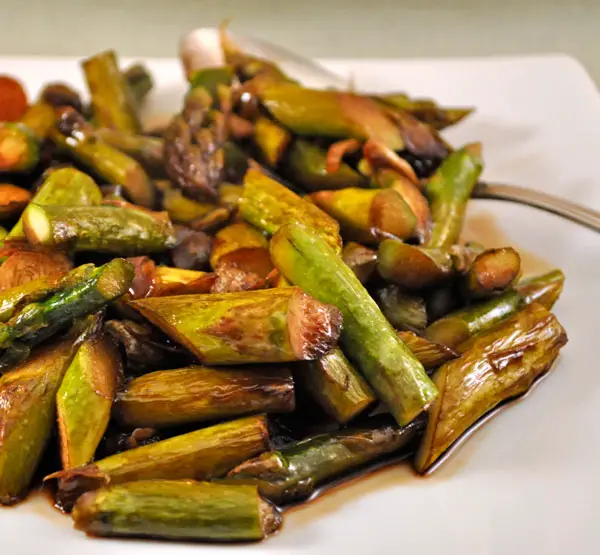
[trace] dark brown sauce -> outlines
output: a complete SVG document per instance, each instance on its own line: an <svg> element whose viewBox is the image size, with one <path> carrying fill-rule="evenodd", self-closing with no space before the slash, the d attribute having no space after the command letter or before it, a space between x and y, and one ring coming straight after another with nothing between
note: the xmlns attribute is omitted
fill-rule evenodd
<svg viewBox="0 0 600 555"><path fill-rule="evenodd" d="M466 219L462 234L462 239L466 242L471 241L479 243L488 248L494 248L510 246L515 247L521 258L521 271L522 275L531 275L544 273L555 268L551 263L538 255L522 248L515 244L514 238L509 238L497 216L491 211L478 210L477 214L469 215Z"/></svg>

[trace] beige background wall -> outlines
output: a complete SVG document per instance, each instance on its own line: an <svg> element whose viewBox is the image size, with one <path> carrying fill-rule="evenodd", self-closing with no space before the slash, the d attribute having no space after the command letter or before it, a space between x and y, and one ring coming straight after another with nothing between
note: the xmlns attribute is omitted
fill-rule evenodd
<svg viewBox="0 0 600 555"><path fill-rule="evenodd" d="M494 55L545 52L564 52L577 57L600 84L600 0L260 0L0 0L0 55L83 55L111 46L125 55L169 56L174 54L178 37L189 28L217 24L225 17L232 16L235 27L285 44L307 55L326 57L394 57Z"/></svg>

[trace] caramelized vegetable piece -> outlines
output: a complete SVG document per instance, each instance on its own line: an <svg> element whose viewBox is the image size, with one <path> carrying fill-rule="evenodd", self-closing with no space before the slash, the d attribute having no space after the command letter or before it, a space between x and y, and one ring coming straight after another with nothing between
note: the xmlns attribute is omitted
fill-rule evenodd
<svg viewBox="0 0 600 555"><path fill-rule="evenodd" d="M520 255L512 247L486 250L475 258L465 277L464 283L467 294L470 298L477 298L488 297L505 290L511 286L519 276L521 265Z"/></svg>
<svg viewBox="0 0 600 555"><path fill-rule="evenodd" d="M377 252L358 243L353 242L349 242L344 245L342 252L342 258L344 262L354 273L359 280L363 285L369 282L375 272L377 264Z"/></svg>
<svg viewBox="0 0 600 555"><path fill-rule="evenodd" d="M273 367L264 365L245 368L213 368L198 366L154 372L132 380L119 394L115 408L115 415L119 422L127 426L161 428L196 422L228 418L259 412L270 413L291 412L294 408L294 386L290 370L286 367Z"/></svg>
<svg viewBox="0 0 600 555"><path fill-rule="evenodd" d="M69 285L58 291L51 297L43 301L27 305L8 322L0 325L0 347L5 348L17 340L34 343L56 332L76 318L96 312L109 303L127 292L133 279L133 267L123 259L117 258L98 268L88 265L77 268L69 278Z"/></svg>
<svg viewBox="0 0 600 555"><path fill-rule="evenodd" d="M194 294L209 293L216 279L215 274L200 271L162 266L155 269L153 276L153 282L151 290L151 296L166 296L186 294Z"/></svg>
<svg viewBox="0 0 600 555"><path fill-rule="evenodd" d="M192 89L193 88L202 87L209 93L212 98L216 98L218 94L218 86L231 86L234 78L234 68L228 65L225 65L220 67L208 67L193 71L188 76L188 80Z"/></svg>
<svg viewBox="0 0 600 555"><path fill-rule="evenodd" d="M107 128L101 128L96 131L97 136L103 141L108 144L123 152L137 161L151 174L164 175L163 166L163 154L164 142L161 138L144 135L138 135L117 129Z"/></svg>
<svg viewBox="0 0 600 555"><path fill-rule="evenodd" d="M27 304L37 301L46 297L55 291L59 287L60 279L60 275L54 275L26 281L26 282L20 285L3 290L0 294L0 322L6 322L19 310Z"/></svg>
<svg viewBox="0 0 600 555"><path fill-rule="evenodd" d="M211 288L211 293L221 293L251 291L265 288L266 284L266 280L254 273L242 269L226 263L220 263L216 268L215 272L216 278Z"/></svg>
<svg viewBox="0 0 600 555"><path fill-rule="evenodd" d="M257 170L251 168L246 174L244 182L244 192L239 206L242 217L251 224L269 234L275 233L283 224L300 221L314 229L323 236L330 246L339 251L341 247L341 241L338 223L332 218L316 206L306 201L284 186Z"/></svg>
<svg viewBox="0 0 600 555"><path fill-rule="evenodd" d="M494 329L478 336L460 346L461 357L442 366L435 374L434 380L440 391L440 396L429 413L427 428L415 460L415 466L419 472L424 472L471 426L480 418L500 403L525 392L537 378L548 370L556 358L560 349L567 341L566 333L555 317L540 305L533 303Z"/></svg>
<svg viewBox="0 0 600 555"><path fill-rule="evenodd" d="M71 269L72 265L70 261L64 254L47 250L41 250L30 249L25 245L17 244L17 249L11 252L10 247L4 249L7 257L0 267L0 291L8 293L11 289L25 287L16 293L19 303L23 292L27 297L28 285L41 278L57 278L63 275Z"/></svg>
<svg viewBox="0 0 600 555"><path fill-rule="evenodd" d="M154 87L152 76L146 66L141 63L135 63L123 71L123 74L132 93L136 109L143 105L147 97Z"/></svg>
<svg viewBox="0 0 600 555"><path fill-rule="evenodd" d="M291 136L288 131L271 120L265 117L260 117L254 123L253 138L253 142L260 154L260 159L273 168L277 167L285 152L291 140Z"/></svg>
<svg viewBox="0 0 600 555"><path fill-rule="evenodd" d="M281 527L282 517L275 507L258 495L256 486L187 481L148 480L104 488L82 496L74 507L72 516L76 527L89 535L100 536L148 537L153 538L220 542L261 540Z"/></svg>
<svg viewBox="0 0 600 555"><path fill-rule="evenodd" d="M551 309L557 300L561 293L564 285L565 277L561 270L554 270L543 275L530 277L517 283L515 288L528 304L536 302L544 306L547 310Z"/></svg>
<svg viewBox="0 0 600 555"><path fill-rule="evenodd" d="M310 191L343 189L349 187L363 187L367 185L367 179L343 161L335 171L326 171L327 152L319 147L306 140L296 139L290 147L286 158L285 173L293 182L297 183Z"/></svg>
<svg viewBox="0 0 600 555"><path fill-rule="evenodd" d="M277 121L298 135L319 136L334 138L355 138L360 140L375 139L395 151L403 149L404 143L398 127L379 105L371 99L350 93L346 93L329 90L315 90L305 88L292 84L264 81L257 89L257 94L264 105Z"/></svg>
<svg viewBox="0 0 600 555"><path fill-rule="evenodd" d="M180 347L171 344L149 325L142 324L129 320L112 320L105 323L105 329L123 348L125 355L128 370L137 374L141 374L163 368L178 366L187 362L187 357Z"/></svg>
<svg viewBox="0 0 600 555"><path fill-rule="evenodd" d="M216 269L219 264L225 264L257 275L264 279L273 269L268 249L268 240L259 231L247 224L240 222L229 225L217 232L210 257L211 266Z"/></svg>
<svg viewBox="0 0 600 555"><path fill-rule="evenodd" d="M325 412L341 424L345 424L363 412L376 401L375 395L368 384L347 359L340 348L336 347L330 352L317 360L303 363L295 375L295 379L305 388Z"/></svg>
<svg viewBox="0 0 600 555"><path fill-rule="evenodd" d="M47 443L51 436L55 417L55 397L63 376L68 367L74 352L73 340L66 340L39 350L26 362L21 364L0 378L0 504L13 504L26 494L34 473Z"/></svg>
<svg viewBox="0 0 600 555"><path fill-rule="evenodd" d="M49 476L45 480L58 479L58 498L63 507L68 510L81 494L94 490L109 484L114 485L140 480L161 479L177 480L184 479L207 480L224 476L230 469L251 457L260 454L269 448L269 437L266 418L262 414L231 421L177 436L108 457L78 468L65 470Z"/></svg>
<svg viewBox="0 0 600 555"><path fill-rule="evenodd" d="M10 184L0 184L0 219L13 217L19 214L25 207L31 199L31 194L26 190Z"/></svg>
<svg viewBox="0 0 600 555"><path fill-rule="evenodd" d="M111 339L106 336L99 335L86 340L78 349L65 375L57 394L58 425L60 437L62 467L66 469L83 465L91 461L108 425L114 397L123 372L120 355Z"/></svg>
<svg viewBox="0 0 600 555"><path fill-rule="evenodd" d="M26 94L20 82L9 76L3 74L0 78L0 122L14 122L19 120L26 111L28 102Z"/></svg>
<svg viewBox="0 0 600 555"><path fill-rule="evenodd" d="M417 417L436 397L437 391L425 373L423 367L398 337L395 331L380 311L376 304L351 271L321 237L302 225L286 225L271 240L271 256L278 269L291 281L324 302L334 303L343 314L342 345L383 402L387 404L399 424L405 424Z"/></svg>
<svg viewBox="0 0 600 555"><path fill-rule="evenodd" d="M98 206L102 201L102 193L92 178L80 171L73 168L60 168L48 172L41 186L32 199L31 203L46 206L52 205L69 206ZM22 217L9 233L9 239L20 239L25 237L22 221Z"/></svg>
<svg viewBox="0 0 600 555"><path fill-rule="evenodd" d="M424 330L427 325L427 314L425 302L422 297L413 296L402 293L397 286L391 285L377 291L376 296L379 305L384 315L394 327L403 330L409 330L420 331Z"/></svg>
<svg viewBox="0 0 600 555"><path fill-rule="evenodd" d="M79 207L47 206L30 204L23 215L23 220L26 236L31 243L49 246L65 246L77 251L92 251L110 253L123 256L132 256L154 252L162 252L175 246L176 238L170 221L157 214L135 208L112 206Z"/></svg>
<svg viewBox="0 0 600 555"><path fill-rule="evenodd" d="M84 111L84 106L78 93L67 84L60 82L53 83L50 83L45 86L40 96L41 100L54 108L59 108L69 106L81 113Z"/></svg>
<svg viewBox="0 0 600 555"><path fill-rule="evenodd" d="M90 92L92 104L94 119L99 126L131 133L139 133L142 129L137 115L135 100L126 78L120 70L115 52L110 50L86 59L81 63Z"/></svg>
<svg viewBox="0 0 600 555"><path fill-rule="evenodd" d="M81 115L71 108L64 108L59 111L59 121L56 128L50 132L50 137L57 146L64 152L99 176L102 180L111 184L122 185L128 197L135 203L150 208L155 205L155 189L149 177L143 168L136 160L117 149L102 141L96 136L93 129L84 119Z"/></svg>
<svg viewBox="0 0 600 555"><path fill-rule="evenodd" d="M163 207L173 222L183 224L190 224L196 220L206 216L218 207L214 204L200 202L186 197L177 189L170 189L164 192L162 203Z"/></svg>
<svg viewBox="0 0 600 555"><path fill-rule="evenodd" d="M413 354L423 365L425 369L429 371L438 367L442 364L459 356L457 352L444 345L431 341L410 331L399 331L398 334L400 338Z"/></svg>
<svg viewBox="0 0 600 555"><path fill-rule="evenodd" d="M339 337L341 322L340 313L334 306L324 304L310 297L297 288L284 288L249 292L140 299L129 304L177 342L184 345L205 364L239 364L269 362L286 362L318 358L331 350Z"/></svg>
<svg viewBox="0 0 600 555"><path fill-rule="evenodd" d="M14 123L6 122L0 124L0 173L26 173L32 170L36 166L39 161L40 151L38 140L32 131L27 127L20 123Z"/></svg>
<svg viewBox="0 0 600 555"><path fill-rule="evenodd" d="M339 222L342 234L347 239L369 244L377 244L385 238L393 237L400 239L407 239L414 235L417 222L414 214L401 195L393 189L371 189L348 188L335 191L321 191L310 195L311 200L320 208Z"/></svg>
<svg viewBox="0 0 600 555"><path fill-rule="evenodd" d="M462 229L466 206L482 169L481 144L474 143L450 154L444 161L438 170L426 184L425 189L426 194L429 199L433 224L431 236L427 244L430 247L448 247L458 243Z"/></svg>
<svg viewBox="0 0 600 555"><path fill-rule="evenodd" d="M228 473L228 477L245 483L256 484L261 495L276 503L285 503L309 497L318 485L347 471L359 467L384 455L398 451L411 444L422 427L422 423L414 422L404 427L389 423L357 428L351 428L329 434L325 434L314 436L282 450L269 452L241 464Z"/></svg>

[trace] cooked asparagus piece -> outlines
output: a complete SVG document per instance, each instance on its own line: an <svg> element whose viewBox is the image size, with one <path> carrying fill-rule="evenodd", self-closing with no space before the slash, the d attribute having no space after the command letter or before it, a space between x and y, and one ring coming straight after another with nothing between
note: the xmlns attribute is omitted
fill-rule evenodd
<svg viewBox="0 0 600 555"><path fill-rule="evenodd" d="M92 178L86 174L73 168L60 168L49 172L37 192L31 200L31 203L46 206L52 205L69 206L98 206L102 201L102 193ZM22 217L13 228L9 234L9 239L19 239L25 237L22 221Z"/></svg>
<svg viewBox="0 0 600 555"><path fill-rule="evenodd" d="M109 484L114 485L132 481L156 479L184 479L207 480L223 476L236 465L269 449L269 435L265 415L259 415L242 418L177 436L108 457L78 468L64 470L48 476L45 480L58 479L58 498L65 509L69 510L78 497L87 491L94 490Z"/></svg>
<svg viewBox="0 0 600 555"><path fill-rule="evenodd" d="M282 450L268 452L241 464L229 472L228 478L256 484L261 495L276 503L285 503L309 497L318 485L347 471L361 466L382 456L399 450L410 445L422 427L420 422L413 422L401 428L395 424L381 424L370 427L351 428L328 434L314 436Z"/></svg>
<svg viewBox="0 0 600 555"><path fill-rule="evenodd" d="M414 99L403 93L391 93L374 96L375 99L393 107L399 108L408 112L421 121L435 128L435 129L440 130L457 123L473 112L473 108L452 108L440 107L435 101L428 99Z"/></svg>
<svg viewBox="0 0 600 555"><path fill-rule="evenodd" d="M564 286L565 276L561 270L554 270L543 275L530 277L517 283L515 288L528 304L536 302L544 306L547 310L551 309L560 295Z"/></svg>
<svg viewBox="0 0 600 555"><path fill-rule="evenodd" d="M421 297L409 295L401 292L396 285L391 285L380 289L376 293L376 297L379 305L384 315L395 328L403 330L416 331L420 332L426 328L427 324L427 314L425 300Z"/></svg>
<svg viewBox="0 0 600 555"><path fill-rule="evenodd" d="M330 246L339 251L341 247L341 242L338 223L319 208L303 199L287 188L259 171L251 168L246 174L244 182L244 192L239 207L241 215L246 221L269 234L273 234L283 225L290 222L301 221L323 235Z"/></svg>
<svg viewBox="0 0 600 555"><path fill-rule="evenodd" d="M380 275L386 280L397 284L406 289L418 290L439 284L466 271L479 252L476 248L456 245L451 248L420 247L403 243L397 240L387 239L380 243L378 251L377 268Z"/></svg>
<svg viewBox="0 0 600 555"><path fill-rule="evenodd" d="M229 183L222 183L219 189L219 204L225 207L234 208L238 205L243 193L243 188L242 186Z"/></svg>
<svg viewBox="0 0 600 555"><path fill-rule="evenodd" d="M139 108L144 102L154 85L152 77L147 68L142 63L136 63L127 68L123 73L133 96L136 108Z"/></svg>
<svg viewBox="0 0 600 555"><path fill-rule="evenodd" d="M296 134L300 135L330 137L334 139L355 138L360 140L373 139L396 151L404 149L404 142L396 124L377 103L370 99L355 94L328 90L316 90L304 88L297 85L265 80L256 87L256 91L262 103L275 119Z"/></svg>
<svg viewBox="0 0 600 555"><path fill-rule="evenodd" d="M482 169L481 150L481 144L474 143L452 153L446 158L438 170L426 184L425 191L429 199L433 224L431 236L427 244L428 247L448 247L458 243L462 229L466 206Z"/></svg>
<svg viewBox="0 0 600 555"><path fill-rule="evenodd" d="M347 359L340 348L336 347L331 352L316 360L304 363L295 375L295 379L305 388L325 412L341 424L345 424L363 412L376 401L375 395L368 384Z"/></svg>
<svg viewBox="0 0 600 555"><path fill-rule="evenodd" d="M218 97L218 86L231 86L234 76L234 68L228 65L219 67L209 67L194 71L188 76L188 80L192 89L193 88L202 87L210 94L213 99Z"/></svg>
<svg viewBox="0 0 600 555"><path fill-rule="evenodd" d="M56 129L51 130L50 137L58 147L74 159L87 167L107 183L122 185L128 197L137 204L147 207L153 207L155 202L155 189L149 177L141 165L134 159L117 149L102 141L96 136L92 127L86 122L82 116L71 108L64 108L59 111L59 121Z"/></svg>
<svg viewBox="0 0 600 555"><path fill-rule="evenodd" d="M72 248L75 252L90 251L111 253L116 255L129 256L164 251L175 246L176 240L173 228L169 220L140 209L114 206L79 207L45 206L30 203L23 216L23 220L26 236L31 243L49 246L64 246Z"/></svg>
<svg viewBox="0 0 600 555"><path fill-rule="evenodd" d="M524 393L538 377L548 370L557 356L560 349L567 341L566 333L555 317L539 304L533 303L492 330L480 335L461 345L460 350L463 354L460 358L445 364L435 373L434 380L440 391L440 395L430 411L426 431L415 460L415 466L419 472L424 472L445 452L447 448L481 417L503 401Z"/></svg>
<svg viewBox="0 0 600 555"><path fill-rule="evenodd" d="M432 341L442 344L454 349L477 333L490 329L506 318L519 310L523 304L523 297L515 291L509 291L501 295L453 312L434 322L424 330L424 336Z"/></svg>
<svg viewBox="0 0 600 555"><path fill-rule="evenodd" d="M292 180L310 191L343 189L349 187L362 187L367 185L367 179L347 164L342 162L335 172L328 172L326 167L327 155L326 151L306 140L296 139L290 147L286 158L285 173Z"/></svg>
<svg viewBox="0 0 600 555"><path fill-rule="evenodd" d="M291 136L288 131L271 120L265 117L260 117L254 122L253 141L260 154L260 159L273 168L277 167L285 152L291 140Z"/></svg>
<svg viewBox="0 0 600 555"><path fill-rule="evenodd" d="M138 135L117 129L107 128L101 128L96 130L96 134L102 141L126 154L138 162L152 175L158 174L163 175L163 152L164 142L161 138L144 135Z"/></svg>
<svg viewBox="0 0 600 555"><path fill-rule="evenodd" d="M316 359L330 351L338 340L341 324L341 315L334 306L324 304L306 295L298 288L283 288L249 292L150 298L133 301L130 305L177 342L185 346L205 364L212 365L281 362Z"/></svg>
<svg viewBox="0 0 600 555"><path fill-rule="evenodd" d="M415 215L409 206L398 192L393 189L374 189L346 188L341 190L327 191L320 191L310 195L311 200L320 208L340 223L341 232L345 239L368 244L376 244L387 238L408 239L415 235L417 221Z"/></svg>
<svg viewBox="0 0 600 555"><path fill-rule="evenodd" d="M60 436L62 467L66 469L83 465L91 461L109 423L113 401L123 371L120 353L111 339L107 336L97 335L86 340L79 347L63 379L57 394L58 427Z"/></svg>
<svg viewBox="0 0 600 555"><path fill-rule="evenodd" d="M15 339L23 342L38 341L40 333L45 337L79 317L96 312L110 302L127 292L133 279L133 267L125 260L117 258L104 265L94 269L93 264L77 268L74 272L79 279L74 279L70 286L62 289L46 300L26 305L19 313L6 323L0 325L0 348L7 348Z"/></svg>
<svg viewBox="0 0 600 555"><path fill-rule="evenodd" d="M194 366L173 370L157 371L132 380L118 395L115 410L116 420L127 426L160 428L232 417L255 413L276 413L289 412L294 409L294 386L291 373L288 367L274 367L263 365L246 368L217 368Z"/></svg>
<svg viewBox="0 0 600 555"><path fill-rule="evenodd" d="M464 279L464 287L469 298L485 298L505 290L513 284L520 273L521 261L519 254L512 247L486 250L475 258Z"/></svg>
<svg viewBox="0 0 600 555"><path fill-rule="evenodd" d="M8 184L0 184L0 219L10 218L20 214L31 199L31 195L28 190L6 183Z"/></svg>
<svg viewBox="0 0 600 555"><path fill-rule="evenodd" d="M109 50L83 60L81 65L90 91L94 120L100 126L132 133L140 133L141 127L136 110L135 98L125 76L120 69L115 51Z"/></svg>
<svg viewBox="0 0 600 555"><path fill-rule="evenodd" d="M427 371L434 369L442 365L442 364L459 356L457 352L445 345L433 342L410 331L399 331L398 335L413 354L423 365Z"/></svg>
<svg viewBox="0 0 600 555"><path fill-rule="evenodd" d="M342 252L342 258L345 264L352 270L363 285L369 282L375 272L377 264L377 252L358 243L353 242L349 242L344 245Z"/></svg>
<svg viewBox="0 0 600 555"><path fill-rule="evenodd" d="M211 267L216 270L219 265L223 264L256 274L262 278L266 277L273 269L268 249L268 241L262 233L246 223L241 222L229 225L217 232L210 257Z"/></svg>
<svg viewBox="0 0 600 555"><path fill-rule="evenodd" d="M289 224L280 230L271 240L271 255L275 264L285 277L322 301L335 304L343 314L342 343L349 357L353 360L382 401L386 403L399 424L403 425L413 420L435 399L437 392L420 363L397 336L395 331L353 273L319 235L299 224Z"/></svg>
<svg viewBox="0 0 600 555"><path fill-rule="evenodd" d="M215 204L200 202L184 196L179 189L169 189L164 193L162 203L163 207L173 222L183 224L190 224L197 220L206 216L218 207Z"/></svg>
<svg viewBox="0 0 600 555"><path fill-rule="evenodd" d="M36 352L28 360L0 378L0 480L0 504L13 504L25 495L46 445L51 436L55 415L55 401L56 393L74 352L73 340L65 340L57 344L50 345Z"/></svg>
<svg viewBox="0 0 600 555"><path fill-rule="evenodd" d="M159 369L176 367L185 365L189 358L180 347L174 345L164 338L152 327L129 320L112 320L105 323L105 330L124 348L127 370L137 375Z"/></svg>
<svg viewBox="0 0 600 555"><path fill-rule="evenodd" d="M187 481L148 480L103 488L82 496L74 507L72 515L76 527L92 536L127 536L200 541L205 540L222 542L260 540L274 532L281 526L282 518L277 509L259 496L256 486Z"/></svg>

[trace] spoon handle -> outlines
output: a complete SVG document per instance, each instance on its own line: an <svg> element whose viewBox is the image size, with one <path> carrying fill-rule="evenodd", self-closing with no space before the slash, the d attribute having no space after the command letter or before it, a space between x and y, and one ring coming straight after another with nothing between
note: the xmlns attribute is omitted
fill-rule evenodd
<svg viewBox="0 0 600 555"><path fill-rule="evenodd" d="M510 185L479 182L473 193L474 198L503 200L527 205L544 210L565 218L596 231L600 233L600 212L549 194L522 187Z"/></svg>

